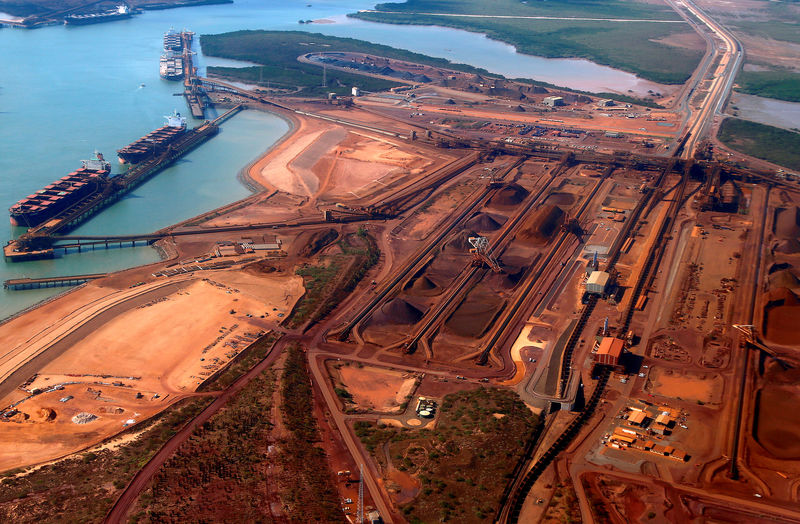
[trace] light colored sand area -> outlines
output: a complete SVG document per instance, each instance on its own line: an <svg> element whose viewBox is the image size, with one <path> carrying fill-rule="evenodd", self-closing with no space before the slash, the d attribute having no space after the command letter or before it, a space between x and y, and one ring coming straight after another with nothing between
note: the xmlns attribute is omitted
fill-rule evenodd
<svg viewBox="0 0 800 524"><path fill-rule="evenodd" d="M35 356L51 347L66 335L120 303L150 294L158 294L159 289L181 284L187 277L178 277L168 281L159 281L138 287L120 290L116 290L95 285L89 285L0 326L0 338L3 342L0 355L0 380L5 380L16 370Z"/></svg>
<svg viewBox="0 0 800 524"><path fill-rule="evenodd" d="M413 391L417 377L409 373L379 367L367 366L344 365L338 370L341 381L352 396L354 402L359 408L385 412L399 412L400 406Z"/></svg>
<svg viewBox="0 0 800 524"><path fill-rule="evenodd" d="M661 395L684 400L691 400L705 403L718 404L721 400L723 389L723 379L717 374L700 374L689 372L678 372L657 367L651 369L646 389L655 395Z"/></svg>
<svg viewBox="0 0 800 524"><path fill-rule="evenodd" d="M301 276L252 274L242 271L196 273L192 279L183 281L181 287L164 287L169 293L144 295L148 300L130 299L131 306L100 322L87 314L78 315L83 322L63 323L49 335L64 334L67 327L88 333L50 361L45 361L27 390L46 389L61 385L65 388L29 397L15 408L21 412L10 422L0 424L0 469L42 462L94 445L124 429L124 424L131 419L138 422L154 415L175 401L193 392L200 383L225 365L262 333L274 327L279 320L278 313L287 314L304 291ZM108 290L95 290L93 294L107 293L95 302L107 306L112 302L118 306L130 292L153 286L140 286L108 295ZM20 389L15 389L0 399L0 405L7 406L28 396ZM71 418L82 411L99 417L86 424L76 425ZM31 333L38 326L31 322ZM69 396L74 397L64 402L59 400Z"/></svg>
<svg viewBox="0 0 800 524"><path fill-rule="evenodd" d="M179 397L165 397L153 398L153 393L132 388L93 384L69 384L62 390L37 395L19 406L20 413L7 422L0 424L0 471L51 460L96 444L108 437L123 430L130 420L138 422L154 415L165 408ZM76 414L85 412L98 417L87 424L76 424L71 420ZM59 400L69 396L74 397L64 403ZM135 398L139 392L143 394L142 399Z"/></svg>
<svg viewBox="0 0 800 524"><path fill-rule="evenodd" d="M338 134L344 132L341 127L330 124L308 119L299 119L293 135L254 164L250 171L250 176L264 186L278 189L295 195L308 196L313 196L319 186L319 182L307 165L312 152L317 158L335 146L339 142L336 138ZM307 149L310 155L301 162L298 167L293 168L292 164L296 159L303 158L303 154ZM323 135L327 136L317 148L315 144Z"/></svg>
<svg viewBox="0 0 800 524"><path fill-rule="evenodd" d="M321 191L326 199L332 200L339 199L344 200L360 197L382 187L397 177L420 174L432 162L408 151L403 150L393 143L388 141L352 132L318 165L317 175L324 181Z"/></svg>
<svg viewBox="0 0 800 524"><path fill-rule="evenodd" d="M211 274L207 280L195 280L191 285L152 304L129 310L100 327L41 370L41 374L87 373L120 376L140 376L139 387L158 392L172 392L193 391L199 383L248 345L262 329L254 320L274 307L286 314L302 293L302 279L298 277L256 277L237 272Z"/></svg>
<svg viewBox="0 0 800 524"><path fill-rule="evenodd" d="M531 331L537 326L533 324L526 324L521 331L511 348L510 354L516 368L515 375L507 381L503 382L504 385L512 386L521 382L525 376L526 368L525 364L521 355L521 350L527 347L535 347L540 349L544 347L547 341L531 341Z"/></svg>

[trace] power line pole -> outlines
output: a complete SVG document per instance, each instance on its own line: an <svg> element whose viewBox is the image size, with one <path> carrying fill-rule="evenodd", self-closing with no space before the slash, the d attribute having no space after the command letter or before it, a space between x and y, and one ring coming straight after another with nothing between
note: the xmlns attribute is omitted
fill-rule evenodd
<svg viewBox="0 0 800 524"><path fill-rule="evenodd" d="M327 85L326 78L326 64L323 64L323 76L322 87L324 87Z"/></svg>

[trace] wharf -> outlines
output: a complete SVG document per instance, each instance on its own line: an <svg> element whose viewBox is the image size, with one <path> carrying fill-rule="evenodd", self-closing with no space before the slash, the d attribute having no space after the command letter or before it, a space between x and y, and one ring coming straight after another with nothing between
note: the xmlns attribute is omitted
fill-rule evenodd
<svg viewBox="0 0 800 524"><path fill-rule="evenodd" d="M193 64L191 46L194 33L184 30L181 34L183 52L182 56L184 76L184 96L191 113L194 118L201 119L205 118L205 109L207 96L197 76L197 71Z"/></svg>
<svg viewBox="0 0 800 524"><path fill-rule="evenodd" d="M9 241L3 249L6 260L12 262L54 258L56 248L65 246L53 246L53 235L72 229L106 207L112 204L144 182L171 165L180 158L218 133L220 124L242 110L244 106L238 105L212 121L206 122L188 132L159 157L137 164L125 173L114 177L94 193L46 222L29 230L19 238Z"/></svg>
<svg viewBox="0 0 800 524"><path fill-rule="evenodd" d="M105 277L108 273L101 273L99 274L93 274L77 275L54 277L28 278L18 278L5 280L3 284L4 288L12 290L31 289L46 287L72 286L81 284L93 280Z"/></svg>

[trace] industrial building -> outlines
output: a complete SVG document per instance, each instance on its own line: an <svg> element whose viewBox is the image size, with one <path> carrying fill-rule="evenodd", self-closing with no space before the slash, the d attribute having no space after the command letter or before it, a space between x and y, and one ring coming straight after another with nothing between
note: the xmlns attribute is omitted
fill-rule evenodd
<svg viewBox="0 0 800 524"><path fill-rule="evenodd" d="M628 423L634 426L641 427L645 425L648 418L645 412L641 411L632 411L628 418Z"/></svg>
<svg viewBox="0 0 800 524"><path fill-rule="evenodd" d="M602 271L593 271L589 276L586 283L586 290L588 293L601 295L605 294L606 289L610 277L609 273Z"/></svg>
<svg viewBox="0 0 800 524"><path fill-rule="evenodd" d="M603 337L595 354L595 360L597 364L611 366L617 366L623 352L624 344L624 340L612 337Z"/></svg>
<svg viewBox="0 0 800 524"><path fill-rule="evenodd" d="M554 107L563 106L565 105L564 98L560 96L548 96L543 99L543 103L545 106Z"/></svg>

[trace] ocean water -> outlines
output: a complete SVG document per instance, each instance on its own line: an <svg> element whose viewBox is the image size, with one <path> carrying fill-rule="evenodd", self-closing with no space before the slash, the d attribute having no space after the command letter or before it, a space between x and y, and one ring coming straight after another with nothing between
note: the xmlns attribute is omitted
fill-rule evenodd
<svg viewBox="0 0 800 524"><path fill-rule="evenodd" d="M375 2L348 0L299 1L239 0L235 3L146 12L127 20L79 27L51 26L34 30L0 29L0 209L4 213L11 204L75 169L96 150L113 160L116 150L163 124L163 116L175 109L187 113L179 82L168 82L157 76L163 31L188 28L198 34L247 29L305 30L364 39L467 63L510 76L526 76L581 89L639 89L644 84L633 75L581 60L548 60L516 54L512 48L479 35L445 28L383 25L348 19L344 14L373 7ZM249 193L236 179L237 172L265 151L289 129L283 120L267 113L243 112L224 124L220 134L77 229L76 233L97 234L147 233L244 197ZM0 279L111 271L155 261L159 258L151 247L136 247L67 255L55 260L0 264ZM0 291L0 318L4 318L64 289ZM2 220L0 240L3 244L23 231ZM204 57L196 41L197 64L202 72L207 63L220 64L220 60ZM336 23L299 26L298 19L330 19ZM586 85L588 78L602 78L599 85Z"/></svg>

